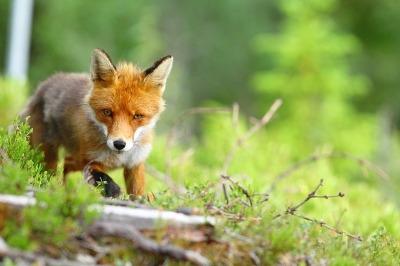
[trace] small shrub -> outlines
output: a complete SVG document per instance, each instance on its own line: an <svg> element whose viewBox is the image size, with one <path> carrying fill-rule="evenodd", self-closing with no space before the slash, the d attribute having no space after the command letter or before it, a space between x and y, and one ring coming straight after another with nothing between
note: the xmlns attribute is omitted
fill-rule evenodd
<svg viewBox="0 0 400 266"><path fill-rule="evenodd" d="M43 158L43 154L36 149L31 149L29 142L29 134L33 131L26 122L20 122L20 118L16 118L12 124L13 130L9 133L6 129L1 129L0 134L0 193L17 194L23 194L27 185L38 187L44 187L51 175L44 171L44 164L41 162Z"/></svg>

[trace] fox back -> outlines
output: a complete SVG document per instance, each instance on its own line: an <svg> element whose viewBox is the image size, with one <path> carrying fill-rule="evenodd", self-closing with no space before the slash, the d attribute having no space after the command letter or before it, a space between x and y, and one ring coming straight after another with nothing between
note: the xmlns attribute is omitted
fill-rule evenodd
<svg viewBox="0 0 400 266"><path fill-rule="evenodd" d="M64 146L67 153L64 163L64 180L69 172L83 170L85 178L88 182L95 185L99 182L106 181L104 187L106 196L118 196L121 192L119 186L104 172L120 167L124 167L124 176L128 194L135 196L144 194L144 163L151 150L153 134L153 129L160 115L164 109L164 102L162 98L166 81L171 69L173 60L171 56L167 56L155 62L153 66L144 70L130 63L120 62L116 68L110 58L103 50L95 49L92 54L90 74L66 73L57 74L40 84L38 88L21 114L21 121L30 116L28 122L34 130L30 139L32 147L41 144L40 149L44 151L44 159L47 169L55 169L57 164L58 147Z"/></svg>

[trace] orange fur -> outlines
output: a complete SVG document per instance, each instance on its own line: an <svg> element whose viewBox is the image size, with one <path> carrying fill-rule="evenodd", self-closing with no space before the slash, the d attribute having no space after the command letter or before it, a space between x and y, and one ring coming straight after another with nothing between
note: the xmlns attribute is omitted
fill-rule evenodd
<svg viewBox="0 0 400 266"><path fill-rule="evenodd" d="M95 49L92 54L91 63L91 74L57 74L40 84L37 90L21 114L21 120L31 117L28 121L32 128L31 145L36 146L42 144L41 149L45 155L44 159L47 169L55 169L57 161L57 151L60 146L64 146L68 154L64 162L64 181L69 171L83 171L86 180L93 184L103 181L107 181L105 188L107 196L116 196L120 193L119 188L105 172L112 169L120 167L124 167L124 176L127 192L134 196L145 194L145 177L144 162L150 151L153 137L153 129L159 116L164 109L164 102L162 98L166 80L172 66L172 57L168 56L159 60L150 68L143 71L130 63L121 62L116 68L106 53L99 49Z"/></svg>

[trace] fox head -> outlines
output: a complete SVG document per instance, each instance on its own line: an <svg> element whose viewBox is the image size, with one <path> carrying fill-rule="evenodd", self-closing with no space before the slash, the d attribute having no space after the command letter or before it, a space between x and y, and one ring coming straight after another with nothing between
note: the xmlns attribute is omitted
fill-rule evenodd
<svg viewBox="0 0 400 266"><path fill-rule="evenodd" d="M100 49L96 49L92 52L91 61L91 72L92 88L86 96L85 101L89 108L90 117L103 132L108 146L111 150L118 151L129 151L136 144L143 144L151 142L152 134L152 130L156 123L160 114L164 109L164 102L162 98L168 76L172 67L173 59L171 56L166 56L155 62L153 66L145 70L141 70L130 63L122 62L115 67L107 53Z"/></svg>

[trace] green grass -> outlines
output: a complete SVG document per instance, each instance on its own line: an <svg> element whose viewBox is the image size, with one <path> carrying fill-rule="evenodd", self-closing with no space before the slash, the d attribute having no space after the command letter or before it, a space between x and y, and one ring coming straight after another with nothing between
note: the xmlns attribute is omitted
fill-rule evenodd
<svg viewBox="0 0 400 266"><path fill-rule="evenodd" d="M187 192L179 195L168 189L168 185L147 174L147 190L156 194L156 201L150 205L167 210L174 210L182 206L196 208L205 215L213 215L219 220L207 241L196 242L168 235L169 243L200 252L215 264L250 265L259 260L262 265L288 264L305 265L307 260L314 265L400 265L399 247L400 212L393 199L386 195L381 189L385 183L378 174L362 164L342 158L324 158L305 165L287 175L270 190L278 175L298 162L310 156L297 151L296 147L275 135L273 121L237 148L226 172L249 193L254 206L245 205L242 201L249 202L249 198L238 185L227 181L229 197L234 203L228 206L221 188L220 177L222 166L238 137L245 133L253 125L245 123L242 117L236 129L232 126L231 115L209 114L202 121L202 134L200 138L177 139L169 151L174 163L166 161L165 154L167 135L158 134L148 163L164 174L171 163L171 178L177 183L185 186ZM71 174L66 185L60 185L61 168L55 176L43 171L43 166L39 163L41 156L37 151L31 151L26 137L30 130L25 124L17 124L13 134L9 135L5 129L0 132L0 193L24 194L27 185L41 189L37 196L39 204L28 208L15 217L0 212L0 234L10 246L24 250L41 251L56 257L62 255L65 249L74 254L80 251L75 239L97 215L86 208L101 198L99 191L83 183L81 173ZM154 258L135 249L132 245L121 240L105 239L98 243L111 249L100 262L107 263L122 263L126 261L140 262L152 260L164 261L164 258ZM340 191L345 197L312 198L296 210L297 217L284 212L304 201L317 186L322 178L324 184L317 190L316 195L337 195ZM315 147L314 156L334 152L333 146L328 143ZM124 189L122 170L118 169L108 174ZM160 228L152 238L161 241L168 232ZM190 157L179 157L189 149L195 150ZM345 233L362 237L365 241L359 241ZM184 262L174 263L180 265L189 265ZM320 226L329 225L333 230ZM185 123L178 130L184 130ZM266 202L265 192L269 194ZM284 214L276 218L277 213ZM211 229L200 229L204 232Z"/></svg>
<svg viewBox="0 0 400 266"><path fill-rule="evenodd" d="M380 176L368 168L363 170L358 163L341 158L321 159L300 168L284 178L268 196L268 201L260 202L264 197L255 194L268 192L277 175L297 162L291 155L292 149L269 138L268 131L261 131L236 151L228 171L231 176L249 191L255 206L249 207L239 202L224 210L224 214L212 212L227 205L222 193L216 198L221 168L224 160L235 140L235 136L227 134L227 131L213 129L201 139L186 146L178 144L171 151L173 158L178 157L189 148L194 148L195 154L172 168L173 177L176 182L185 184L187 194L177 195L166 189L166 185L153 177L147 175L147 189L156 194L157 200L151 205L168 210L173 210L183 206L199 208L207 215L213 214L220 218L215 233L223 243L230 242L230 249L223 245L202 245L200 251L209 257L228 262L239 260L251 264L249 252L253 252L266 265L287 261L302 263L308 258L317 265L327 262L331 265L395 265L400 263L397 250L400 244L397 234L400 229L400 213L398 207L379 190ZM322 198L311 199L299 208L296 213L316 220L312 222L288 214L274 219L275 215L303 201L315 188L323 177L323 186L318 189L316 195L336 195L340 192L346 196L326 199ZM159 136L156 141L148 163L162 172L166 169L164 160L166 137ZM217 116L206 123L216 123L215 127L229 128L229 117ZM228 190L231 201L238 198L248 202L248 199L236 185L231 184L235 190ZM121 169L109 173L117 183L124 187ZM364 238L362 242L334 231L346 233ZM314 154L324 154L333 151L328 148L323 148ZM335 231L319 226L320 221L336 229ZM177 240L177 244L190 248L190 244ZM240 132L246 131L247 127L243 124ZM78 181L82 178L80 174L74 176Z"/></svg>

